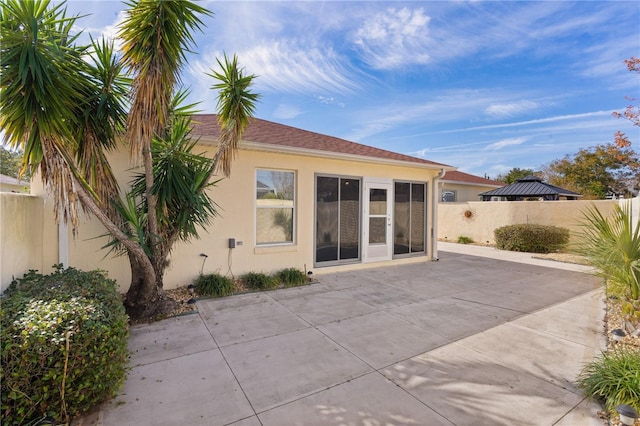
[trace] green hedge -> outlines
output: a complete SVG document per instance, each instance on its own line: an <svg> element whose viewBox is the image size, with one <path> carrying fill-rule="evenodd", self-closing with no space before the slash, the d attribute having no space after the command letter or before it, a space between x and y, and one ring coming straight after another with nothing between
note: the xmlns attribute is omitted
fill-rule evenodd
<svg viewBox="0 0 640 426"><path fill-rule="evenodd" d="M498 228L494 230L496 245L498 249L523 252L544 253L555 252L563 249L569 243L569 230L565 228L551 226L531 224L517 224Z"/></svg>
<svg viewBox="0 0 640 426"><path fill-rule="evenodd" d="M91 409L96 405L114 396L126 378L128 327L128 319L121 300L116 291L116 283L99 271L86 272L71 268L63 270L59 268L56 272L45 276L32 271L10 285L0 306L1 348L0 389L3 425L27 424L46 415L53 417L57 423L66 423L72 418Z"/></svg>

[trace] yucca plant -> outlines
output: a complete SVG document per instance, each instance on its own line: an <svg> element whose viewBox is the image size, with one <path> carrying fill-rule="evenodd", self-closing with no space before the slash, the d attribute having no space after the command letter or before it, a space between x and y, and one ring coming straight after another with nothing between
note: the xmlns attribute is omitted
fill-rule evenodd
<svg viewBox="0 0 640 426"><path fill-rule="evenodd" d="M624 299L636 305L640 297L640 219L634 224L630 205L623 207L617 206L610 217L606 217L594 206L590 207L583 213L582 230L578 235L578 243L575 247L575 251L585 257L590 265L594 266L607 283L607 295Z"/></svg>

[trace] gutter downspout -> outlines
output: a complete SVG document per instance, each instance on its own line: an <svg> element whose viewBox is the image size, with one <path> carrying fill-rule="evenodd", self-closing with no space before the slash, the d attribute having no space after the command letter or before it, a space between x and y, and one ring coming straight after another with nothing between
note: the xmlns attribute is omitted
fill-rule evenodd
<svg viewBox="0 0 640 426"><path fill-rule="evenodd" d="M439 192L439 180L443 178L446 174L446 169L441 169L438 175L432 179L432 192L433 197L432 202L432 217L431 240L432 250L431 261L438 261L439 259L438 255L437 240L437 218L438 214Z"/></svg>
<svg viewBox="0 0 640 426"><path fill-rule="evenodd" d="M60 221L58 228L58 263L63 265L65 269L69 267L69 244L68 225L64 221Z"/></svg>

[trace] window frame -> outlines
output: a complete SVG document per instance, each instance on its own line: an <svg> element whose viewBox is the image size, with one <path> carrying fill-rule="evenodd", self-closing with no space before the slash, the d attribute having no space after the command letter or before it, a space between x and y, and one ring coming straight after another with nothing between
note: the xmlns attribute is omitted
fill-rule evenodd
<svg viewBox="0 0 640 426"><path fill-rule="evenodd" d="M296 170L271 168L267 167L256 167L254 175L254 190L253 194L254 210L253 227L254 243L255 247L292 246L296 244L297 238L297 172ZM270 205L264 206L258 206L258 176L259 172L268 172L272 173L276 172L289 173L293 173L293 185L292 206ZM269 242L258 242L258 209L291 209L291 216L292 220L291 231L291 241Z"/></svg>

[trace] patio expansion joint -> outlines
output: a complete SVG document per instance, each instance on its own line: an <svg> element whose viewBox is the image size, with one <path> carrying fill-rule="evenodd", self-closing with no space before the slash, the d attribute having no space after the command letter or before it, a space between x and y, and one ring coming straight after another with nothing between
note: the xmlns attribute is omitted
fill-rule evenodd
<svg viewBox="0 0 640 426"><path fill-rule="evenodd" d="M218 343L212 331L199 313L198 314L204 326L207 330L214 342L216 347L219 351L222 358L227 366L233 377L238 386L242 392L246 400L254 414L257 418L257 414L254 406L248 396L245 390L239 380L236 374L229 363L227 358L224 352L221 347ZM258 419L261 425L263 423ZM242 419L238 419L233 421L237 421Z"/></svg>

